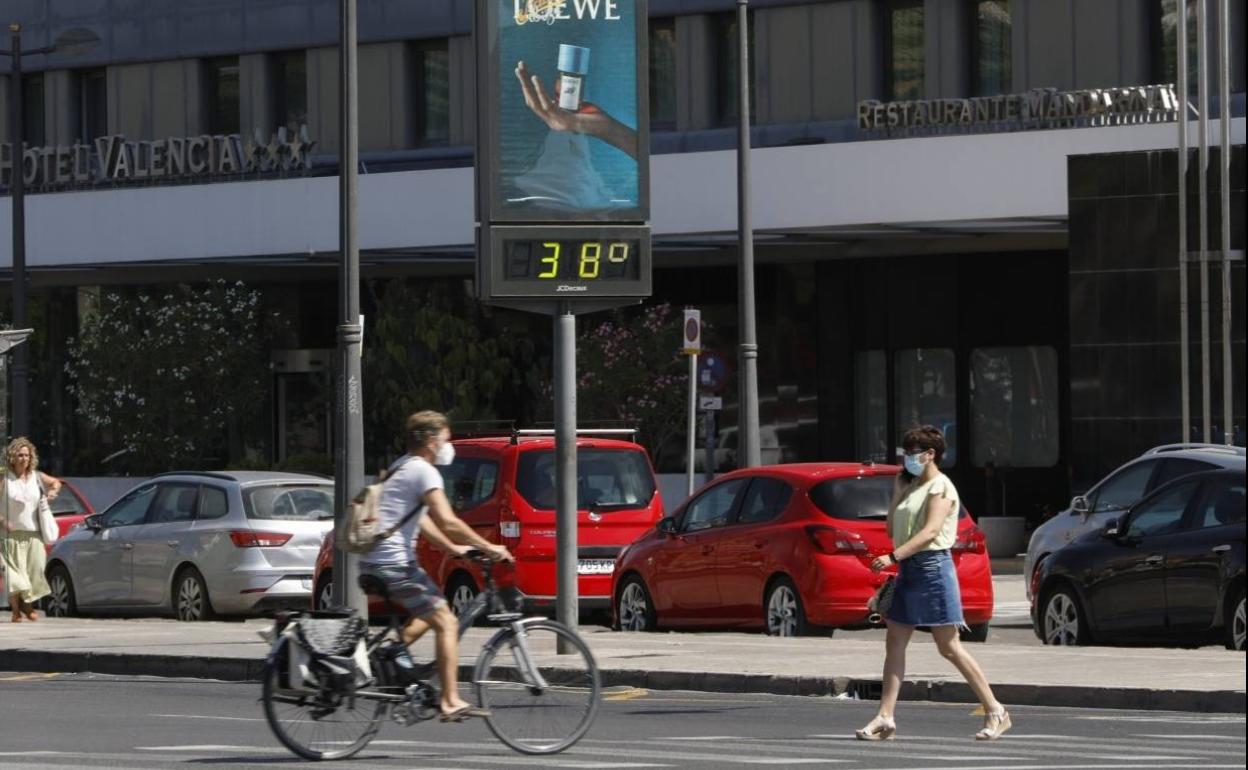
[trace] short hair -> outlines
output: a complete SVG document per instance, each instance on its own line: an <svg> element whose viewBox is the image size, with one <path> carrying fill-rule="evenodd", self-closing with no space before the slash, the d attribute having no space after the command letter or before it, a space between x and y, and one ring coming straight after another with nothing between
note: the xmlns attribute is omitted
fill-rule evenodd
<svg viewBox="0 0 1248 770"><path fill-rule="evenodd" d="M902 438L902 449L909 453L913 450L932 450L935 454L935 462L939 465L947 448L947 444L943 434L939 429L932 425L925 425L918 427L914 427L906 431Z"/></svg>
<svg viewBox="0 0 1248 770"><path fill-rule="evenodd" d="M29 448L31 457L28 470L32 472L37 470L38 466L38 453L34 444L26 436L20 436L13 439L7 446L5 454L5 461L6 467L11 473L16 463L18 451L22 448Z"/></svg>
<svg viewBox="0 0 1248 770"><path fill-rule="evenodd" d="M406 418L404 433L407 448L409 452L418 450L424 447L430 439L434 438L444 429L449 428L449 421L445 415L439 412L430 410L423 410L412 414Z"/></svg>

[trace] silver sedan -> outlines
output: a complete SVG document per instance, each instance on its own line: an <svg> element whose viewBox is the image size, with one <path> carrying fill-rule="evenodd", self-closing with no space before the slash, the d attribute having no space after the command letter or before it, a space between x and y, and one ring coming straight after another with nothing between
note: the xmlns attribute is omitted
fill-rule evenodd
<svg viewBox="0 0 1248 770"><path fill-rule="evenodd" d="M57 543L48 558L47 575L52 594L44 602L49 616L70 616L82 610L170 613L184 621L205 620L217 615L246 615L286 607L307 607L311 593L314 562L324 536L333 526L333 483L323 478L299 474L245 471L161 474L138 485L102 512L89 518Z"/></svg>

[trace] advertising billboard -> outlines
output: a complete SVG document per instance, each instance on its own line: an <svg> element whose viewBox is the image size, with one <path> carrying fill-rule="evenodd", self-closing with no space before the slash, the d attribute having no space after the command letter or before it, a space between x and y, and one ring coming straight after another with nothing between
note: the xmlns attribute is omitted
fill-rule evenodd
<svg viewBox="0 0 1248 770"><path fill-rule="evenodd" d="M648 221L648 117L645 1L627 0L478 0L479 67L478 216L481 223L606 223Z"/></svg>

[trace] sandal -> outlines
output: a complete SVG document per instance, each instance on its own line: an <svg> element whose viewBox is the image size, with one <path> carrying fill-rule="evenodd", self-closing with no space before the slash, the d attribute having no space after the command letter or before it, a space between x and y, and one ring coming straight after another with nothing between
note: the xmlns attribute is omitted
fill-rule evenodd
<svg viewBox="0 0 1248 770"><path fill-rule="evenodd" d="M890 717L877 716L864 727L855 731L855 735L858 740L869 741L882 741L893 740L896 732L896 727L894 719Z"/></svg>
<svg viewBox="0 0 1248 770"><path fill-rule="evenodd" d="M475 706L467 705L448 712L441 713L440 722L461 722L470 717L487 717L492 714L489 710Z"/></svg>
<svg viewBox="0 0 1248 770"><path fill-rule="evenodd" d="M997 739L1013 726L1009 713L1002 707L995 711L986 712L984 727L976 733L975 739L982 741L992 741Z"/></svg>
<svg viewBox="0 0 1248 770"><path fill-rule="evenodd" d="M12 611L11 622L16 623L22 622L22 615L19 609L14 608Z"/></svg>

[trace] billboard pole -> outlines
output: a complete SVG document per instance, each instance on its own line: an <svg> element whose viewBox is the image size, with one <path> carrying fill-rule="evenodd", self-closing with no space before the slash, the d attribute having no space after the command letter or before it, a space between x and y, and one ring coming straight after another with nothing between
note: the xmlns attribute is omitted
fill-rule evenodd
<svg viewBox="0 0 1248 770"><path fill-rule="evenodd" d="M749 60L748 0L737 0L738 46L738 98L739 112L738 135L738 214L739 248L740 360L739 426L740 466L755 467L761 464L760 432L758 406L757 347L754 278L754 261L749 189L750 125L749 95L750 91Z"/></svg>
<svg viewBox="0 0 1248 770"><path fill-rule="evenodd" d="M554 395L555 407L557 592L556 607L557 620L570 628L575 628L579 623L577 571L577 515L578 511L576 437L576 318L569 302L561 302L554 322L555 350ZM559 637L557 653L566 655L575 651L563 637Z"/></svg>

